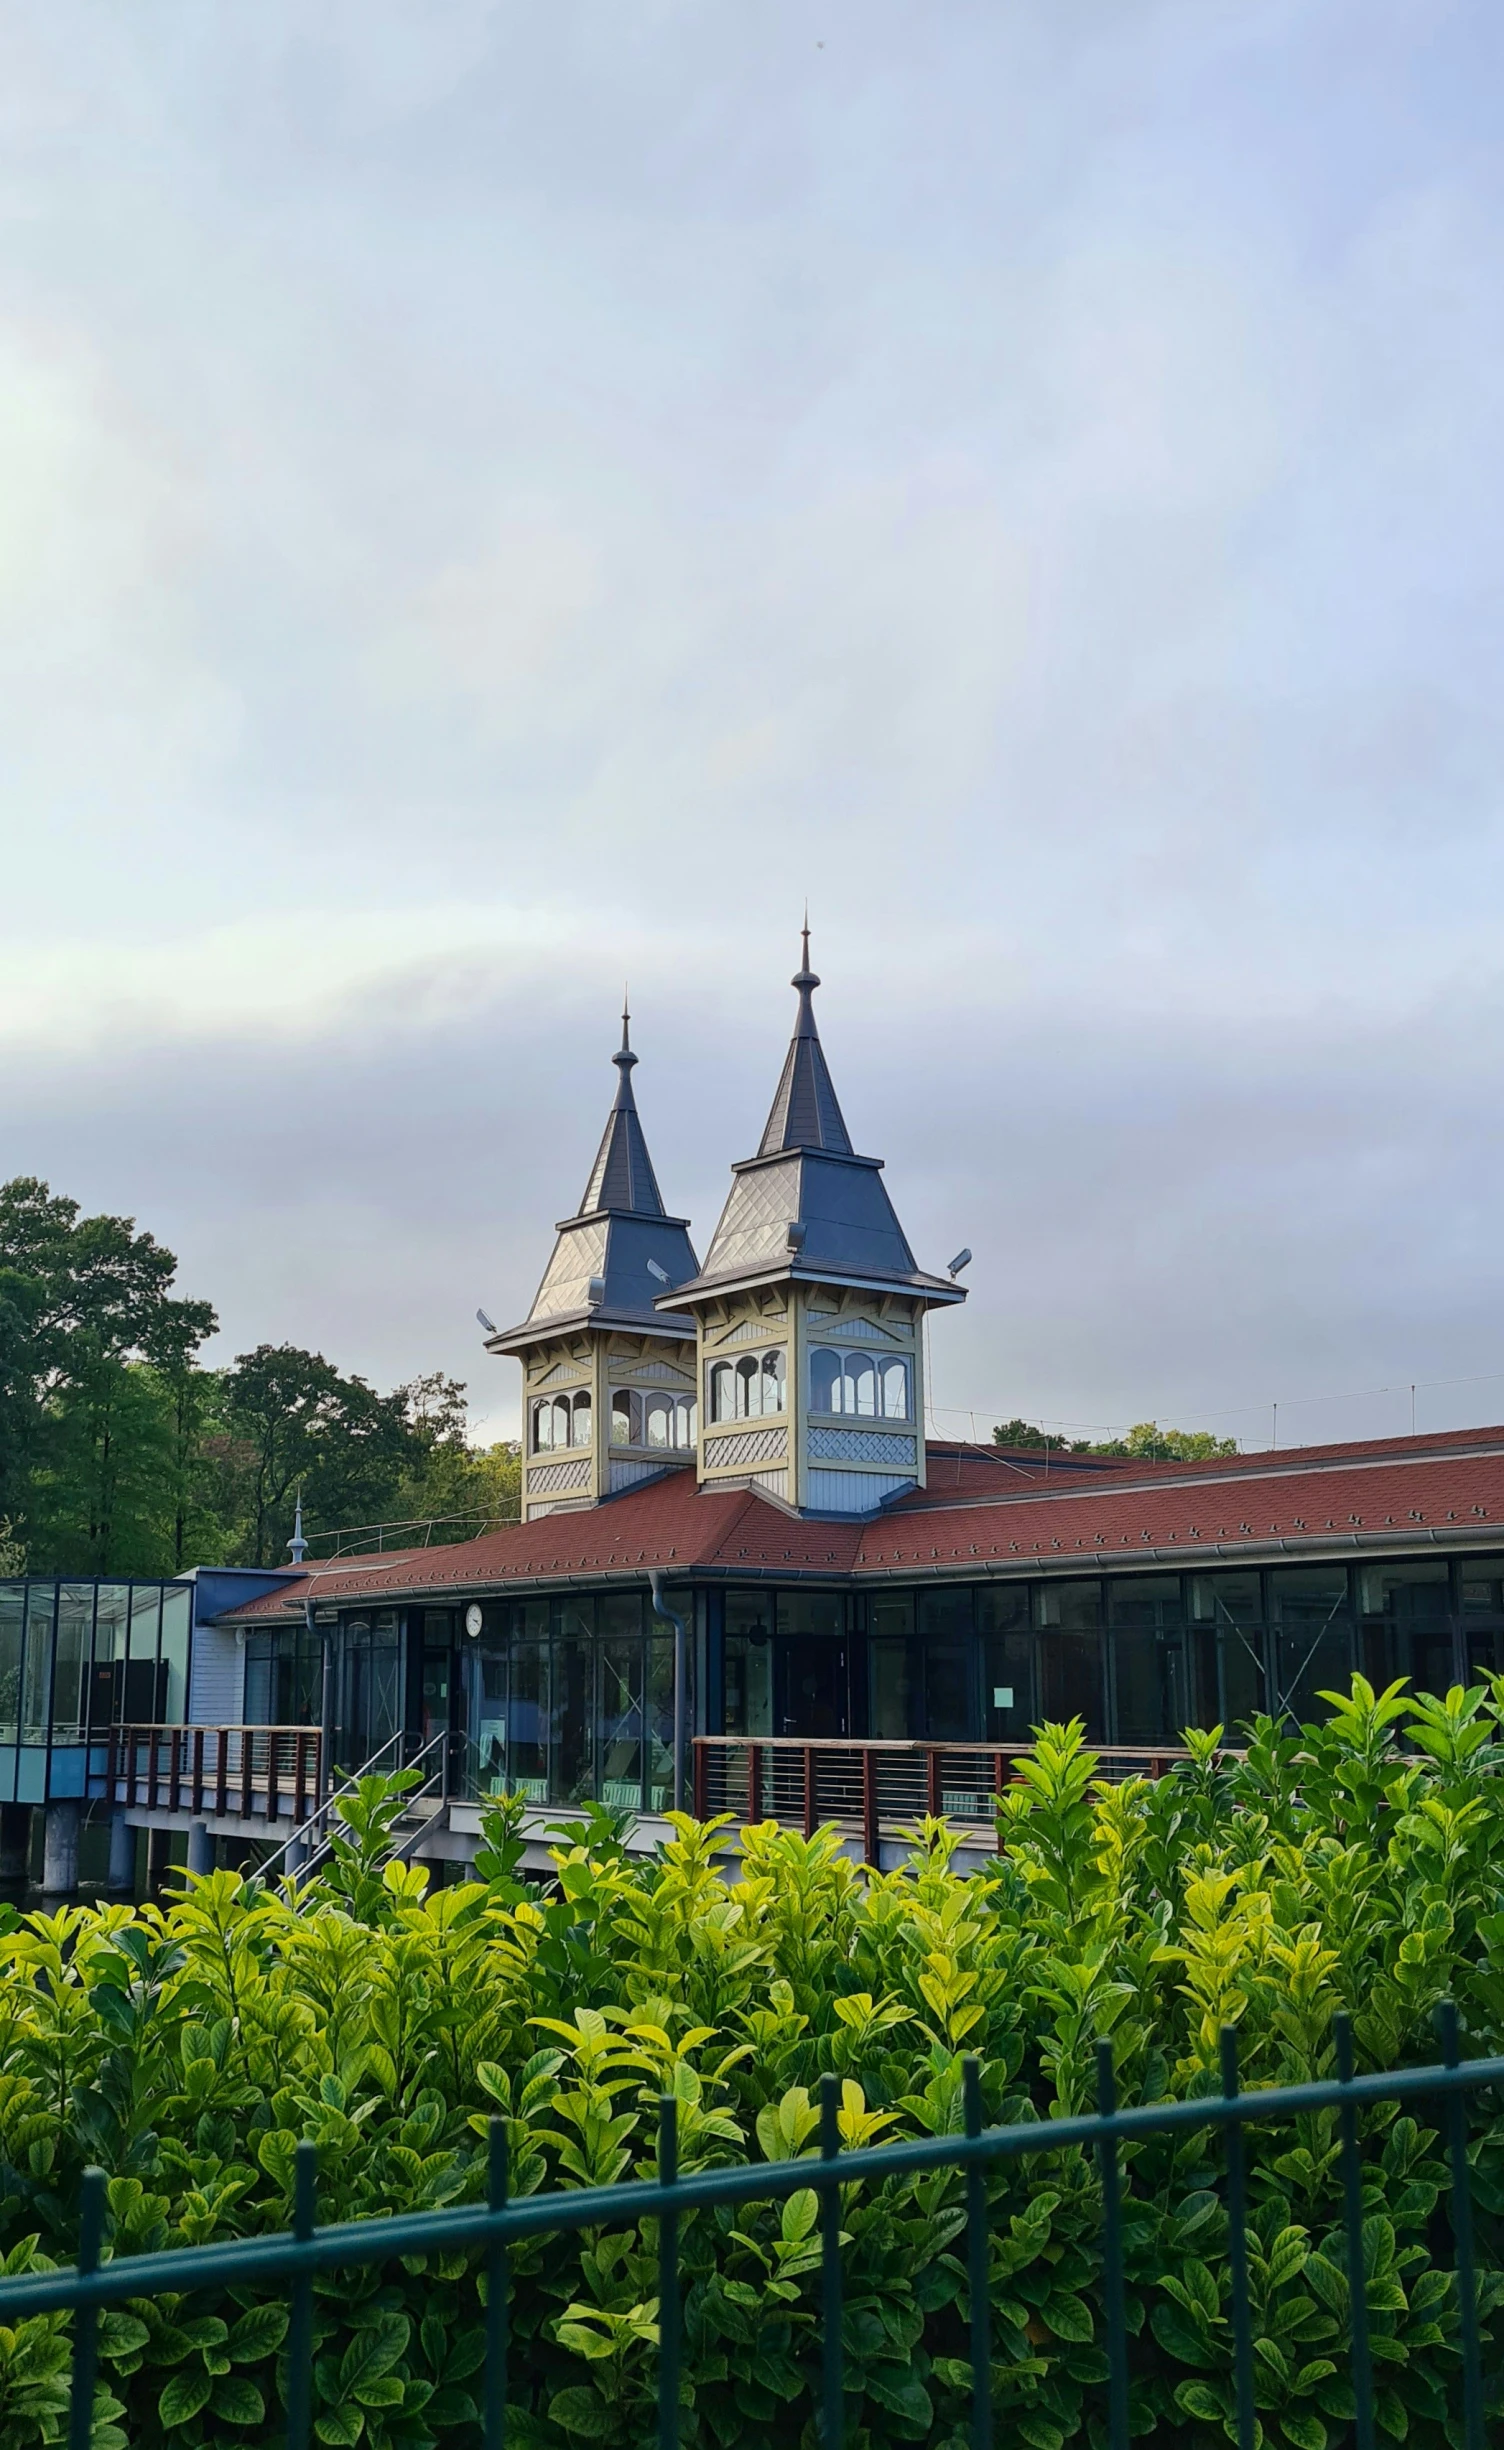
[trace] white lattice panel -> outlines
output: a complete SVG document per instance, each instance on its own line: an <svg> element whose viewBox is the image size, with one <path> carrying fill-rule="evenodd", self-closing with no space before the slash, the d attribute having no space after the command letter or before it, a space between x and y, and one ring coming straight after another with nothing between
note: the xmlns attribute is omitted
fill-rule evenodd
<svg viewBox="0 0 1504 2450"><path fill-rule="evenodd" d="M528 1473L528 1491L531 1495L587 1488L590 1477L590 1460L587 1455L576 1460L531 1467Z"/></svg>
<svg viewBox="0 0 1504 2450"><path fill-rule="evenodd" d="M914 1466L917 1457L914 1438L881 1432L840 1430L811 1427L808 1434L808 1452L811 1460L882 1465L892 1469Z"/></svg>
<svg viewBox="0 0 1504 2450"><path fill-rule="evenodd" d="M778 1460L787 1456L787 1429L781 1427L738 1432L716 1437L705 1437L702 1450L706 1469L746 1468L750 1465Z"/></svg>

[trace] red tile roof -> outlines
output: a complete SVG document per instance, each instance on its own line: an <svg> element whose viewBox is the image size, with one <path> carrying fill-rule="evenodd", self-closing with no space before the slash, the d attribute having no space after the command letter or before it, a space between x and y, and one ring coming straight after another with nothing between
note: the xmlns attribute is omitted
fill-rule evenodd
<svg viewBox="0 0 1504 2450"><path fill-rule="evenodd" d="M1298 1555L1347 1552L1357 1546L1413 1547L1461 1539L1504 1547L1504 1427L1205 1461L1138 1465L1092 1484L1047 1485L1043 1474L995 1480L985 1450L945 1449L929 1490L873 1519L850 1522L794 1518L755 1489L700 1494L690 1471L675 1473L598 1507L499 1529L464 1544L319 1562L228 1616L237 1620L275 1620L305 1603L431 1599L619 1575L639 1580L650 1566L675 1575L923 1576L1048 1569L1095 1572L1149 1557L1161 1564L1286 1552ZM959 1480L947 1486L949 1456L960 1458Z"/></svg>

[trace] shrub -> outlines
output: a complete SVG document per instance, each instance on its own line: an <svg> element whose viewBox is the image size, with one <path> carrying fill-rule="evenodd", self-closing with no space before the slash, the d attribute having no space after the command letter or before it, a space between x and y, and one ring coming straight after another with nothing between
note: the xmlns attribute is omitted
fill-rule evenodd
<svg viewBox="0 0 1504 2450"><path fill-rule="evenodd" d="M657 2098L678 2100L681 2168L811 2152L820 2075L840 2078L843 2143L960 2131L962 2057L976 2053L989 2118L1045 2121L1091 2106L1096 2037L1109 2036L1124 2100L1215 2090L1220 2028L1235 2025L1247 2083L1295 2082L1331 2073L1333 2013L1348 2009L1362 2065L1429 2060L1436 2002L1456 1998L1470 2054L1504 2047L1504 1684L1415 1701L1355 1681L1326 1722L1294 1734L1258 1720L1240 1761L1193 1732L1190 1760L1158 1782L1101 1783L1079 1726L1048 1727L1000 1809L996 1861L963 1877L945 1824L921 1822L903 1868L878 1877L850 1861L835 1830L747 1829L738 1865L723 1865L724 1826L678 1819L659 1860L631 1859L619 1817L595 1806L559 1831L546 1889L521 1877L521 1800L497 1804L474 1882L430 1892L421 1869L381 1862L396 1796L363 1794L325 1876L287 1894L217 1871L164 1909L72 1906L14 1923L0 1943L0 2244L9 2270L72 2257L82 2168L105 2167L114 2254L289 2227L295 2144L318 2144L321 2219L434 2207L481 2194L488 2117L506 2119L514 2192L605 2183L652 2170ZM849 2443L961 2449L969 2434L962 2178L944 2171L844 2193ZM684 2442L704 2450L761 2450L776 2431L815 2444L819 2315L815 2198L686 2217ZM1104 2438L1098 2176L1086 2155L1061 2149L989 2173L997 2438L1043 2450ZM528 2241L513 2250L511 2438L532 2450L651 2441L657 2326L656 2224ZM1206 2134L1146 2141L1124 2154L1134 2428L1183 2450L1230 2438L1229 2274L1220 2141ZM1335 2113L1248 2131L1257 2394L1270 2450L1340 2450L1353 2420ZM317 2282L316 2438L402 2450L476 2442L482 2294L476 2256L460 2254ZM1434 2122L1390 2106L1363 2118L1368 2297L1382 2434L1424 2450L1457 2440L1458 2353L1441 2147ZM102 2320L98 2442L273 2445L279 2438L285 2309L239 2290L136 2302ZM0 2449L62 2438L67 2328L48 2316L0 2332ZM1489 2373L1504 2368L1504 2123L1481 2099L1469 2110Z"/></svg>

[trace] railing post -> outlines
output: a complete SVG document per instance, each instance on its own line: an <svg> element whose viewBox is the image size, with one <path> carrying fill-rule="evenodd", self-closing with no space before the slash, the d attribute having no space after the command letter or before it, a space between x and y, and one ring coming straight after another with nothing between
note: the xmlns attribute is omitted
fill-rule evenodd
<svg viewBox="0 0 1504 2450"><path fill-rule="evenodd" d="M311 2271L296 2274L291 2291L291 2316L288 2337L287 2450L308 2450L311 2430L313 2346L312 2329L313 2289ZM310 2140L298 2143L295 2151L293 2236L302 2242L314 2236L316 2210L317 2148Z"/></svg>
<svg viewBox="0 0 1504 2450"><path fill-rule="evenodd" d="M97 2366L97 2307L81 2304L75 2311L69 2411L69 2450L89 2450L93 2439L93 2411ZM106 2205L106 2174L101 2168L88 2167L82 2177L77 2271L82 2275L92 2273L99 2267Z"/></svg>
<svg viewBox="0 0 1504 2450"><path fill-rule="evenodd" d="M1109 2435L1111 2450L1129 2450L1129 2417L1126 2313L1119 2158L1116 2137L1104 2134L1099 2146L1103 2199L1104 2307L1106 2321L1109 2370ZM1106 2120L1116 2113L1117 2097L1112 2045L1108 2039L1097 2040L1098 2114Z"/></svg>
<svg viewBox="0 0 1504 2450"><path fill-rule="evenodd" d="M278 1799L277 1755L279 1730L274 1728L268 1731L266 1809L268 1826L274 1825L278 1816Z"/></svg>
<svg viewBox="0 0 1504 2450"><path fill-rule="evenodd" d="M942 1809L942 1788L940 1752L936 1746L928 1746L926 1750L926 1810L931 1817L939 1817Z"/></svg>
<svg viewBox="0 0 1504 2450"><path fill-rule="evenodd" d="M833 2180L820 2189L820 2215L822 2258L822 2450L841 2450L844 2431L843 2316L843 2290L840 2243L841 2205L839 2183ZM820 2081L820 2156L826 2164L838 2159L840 2147L839 2124L840 2081L834 2073L825 2072Z"/></svg>
<svg viewBox="0 0 1504 2450"><path fill-rule="evenodd" d="M880 1832L876 1775L876 1756L868 1745L863 1748L861 1756L862 1776L863 1836L864 1856L867 1863L874 1868L880 1868Z"/></svg>
<svg viewBox="0 0 1504 2450"><path fill-rule="evenodd" d="M508 2258L504 2241L489 2242L486 2257L486 2357L484 2387L483 2450L504 2450L506 2423L508 2326ZM488 2208L494 2212L504 2210L508 2195L508 2150L506 2122L498 2116L489 2120Z"/></svg>
<svg viewBox="0 0 1504 2450"><path fill-rule="evenodd" d="M224 1817L228 1808L228 1729L221 1727L216 1730L216 1813Z"/></svg>
<svg viewBox="0 0 1504 2450"><path fill-rule="evenodd" d="M1233 2119L1227 2128L1229 2246L1238 2450L1255 2450L1256 2435L1247 2241L1245 2136L1241 2119ZM1236 2031L1231 2025L1223 2025L1219 2038L1224 2098L1235 2101L1239 2092Z"/></svg>
<svg viewBox="0 0 1504 2450"><path fill-rule="evenodd" d="M203 1809L205 1730L201 1727L194 1727L192 1736L193 1754L192 1792L193 1797L192 1808L195 1815L202 1815Z"/></svg>
<svg viewBox="0 0 1504 2450"><path fill-rule="evenodd" d="M253 1801L253 1783L254 1737L251 1729L242 1725L240 1733L241 1775L241 1816L246 1819L251 1818Z"/></svg>
<svg viewBox="0 0 1504 2450"><path fill-rule="evenodd" d="M154 1726L147 1731L149 1745L147 1787L147 1807L155 1809L158 1803L160 1730Z"/></svg>
<svg viewBox="0 0 1504 2450"><path fill-rule="evenodd" d="M1345 2101L1338 2108L1345 2209L1351 2349L1356 2410L1356 2438L1359 2450L1372 2450L1374 2435L1373 2385L1366 2286L1366 2263L1363 2234L1362 2178L1355 2107ZM1339 2084L1348 2085L1353 2081L1354 2067L1351 2021L1347 2011L1339 2011L1332 2017Z"/></svg>
<svg viewBox="0 0 1504 2450"><path fill-rule="evenodd" d="M126 1755L126 1803L133 1807L137 1801L137 1737L135 1728L123 1729Z"/></svg>
<svg viewBox="0 0 1504 2450"><path fill-rule="evenodd" d="M993 2450L992 2390L990 2344L990 2240L988 2232L985 2173L979 2161L968 2162L966 2174L968 2287L970 2302L970 2339L972 2374L972 2438L974 2450ZM969 2138L980 2137L983 2125L979 2059L970 2053L962 2061L964 2131ZM1114 2438L1112 2450L1126 2450L1126 2431L1122 2445Z"/></svg>
<svg viewBox="0 0 1504 2450"><path fill-rule="evenodd" d="M761 1817L762 1768L762 1747L756 1743L750 1743L747 1747L747 1820L753 1823Z"/></svg>
<svg viewBox="0 0 1504 2450"><path fill-rule="evenodd" d="M667 2094L660 2099L658 2147L658 2177L665 2192L659 2216L659 2339L658 2450L678 2450L682 2313L680 2288L678 2210L674 2195L678 2174L677 2099Z"/></svg>
<svg viewBox="0 0 1504 2450"><path fill-rule="evenodd" d="M803 1833L808 1840L815 1832L818 1816L815 1786L816 1772L816 1757L812 1746L806 1745L803 1750Z"/></svg>
<svg viewBox="0 0 1504 2450"><path fill-rule="evenodd" d="M1483 2405L1467 2140L1466 2096L1454 2091L1448 2102L1449 2156L1451 2167L1451 2208L1464 2382L1464 2437L1467 2450L1484 2450ZM1456 2004L1450 1999L1438 2003L1436 2018L1444 2065L1454 2069L1460 2062L1460 2042Z"/></svg>
<svg viewBox="0 0 1504 2450"><path fill-rule="evenodd" d="M708 1768L708 1750L698 1737L692 1741L693 1783L693 1808L695 1819L702 1821L709 1816L707 1790Z"/></svg>
<svg viewBox="0 0 1504 2450"><path fill-rule="evenodd" d="M301 1826L307 1816L306 1805L306 1735L300 1730L294 1740L294 1803L293 1818L296 1826Z"/></svg>

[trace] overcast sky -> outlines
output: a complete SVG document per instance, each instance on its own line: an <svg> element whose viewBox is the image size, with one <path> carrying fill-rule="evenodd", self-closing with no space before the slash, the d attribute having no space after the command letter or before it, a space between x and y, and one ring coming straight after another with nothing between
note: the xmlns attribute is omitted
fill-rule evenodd
<svg viewBox="0 0 1504 2450"><path fill-rule="evenodd" d="M224 1320L216 1355L294 1339L385 1384L439 1366L463 1376L489 1434L515 1425L517 1368L481 1354L473 1311L520 1318L600 1136L623 976L631 978L641 1106L665 1195L706 1247L733 1160L754 1150L789 1031L799 916L809 895L824 1040L857 1147L878 1156L922 1265L973 1246L969 1302L932 1331L940 1427L1014 1413L1104 1429L1153 1414L1268 1442L1348 1434L1428 1427L1504 1418L1501 433L1504 428L1503 11L1491 0L291 0L185 9L179 0L0 0L0 1177L26 1172L157 1231Z"/></svg>

